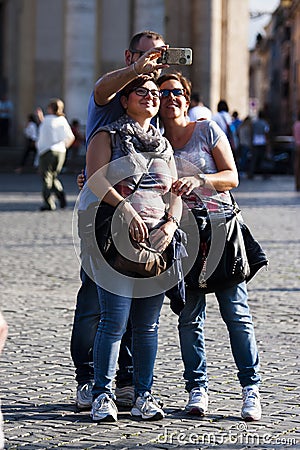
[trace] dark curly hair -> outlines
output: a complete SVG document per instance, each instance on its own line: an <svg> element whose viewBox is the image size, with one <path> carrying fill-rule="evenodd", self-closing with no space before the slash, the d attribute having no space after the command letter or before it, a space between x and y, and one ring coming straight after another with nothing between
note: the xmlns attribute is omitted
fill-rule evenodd
<svg viewBox="0 0 300 450"><path fill-rule="evenodd" d="M147 81L151 81L155 84L157 85L157 83L154 78L150 75L148 75L144 74L146 75L141 75L138 77L134 79L123 88L120 93L122 95L120 96L125 96L127 99L131 92L137 88L142 87Z"/></svg>

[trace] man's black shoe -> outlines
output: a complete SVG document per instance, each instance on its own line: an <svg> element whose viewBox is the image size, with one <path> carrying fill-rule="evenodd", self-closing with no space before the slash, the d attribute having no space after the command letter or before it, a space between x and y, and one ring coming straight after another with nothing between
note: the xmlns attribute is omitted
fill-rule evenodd
<svg viewBox="0 0 300 450"><path fill-rule="evenodd" d="M60 204L60 208L63 209L67 206L66 198L64 192L60 192L57 196L58 199Z"/></svg>

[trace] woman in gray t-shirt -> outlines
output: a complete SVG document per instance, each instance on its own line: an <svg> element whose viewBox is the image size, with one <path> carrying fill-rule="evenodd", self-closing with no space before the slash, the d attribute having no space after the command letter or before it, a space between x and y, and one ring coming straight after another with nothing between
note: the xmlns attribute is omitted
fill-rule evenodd
<svg viewBox="0 0 300 450"><path fill-rule="evenodd" d="M211 211L230 198L228 191L238 186L238 174L230 144L225 134L214 121L189 122L187 118L191 89L190 82L179 73L162 75L158 80L161 98L160 115L165 131L165 135L170 142L177 157L176 162L179 178L173 185L173 191L182 198L190 211L204 206ZM218 301L221 315L228 329L232 352L238 369L238 376L242 389L243 400L241 415L244 420L260 420L261 410L258 387L260 382L258 354L251 315L248 305L247 283L243 282L228 288L219 288L214 292ZM192 289L187 286L186 304L179 316L179 332L182 356L184 365L184 377L189 395L189 400L185 408L187 414L205 415L208 408L208 398L207 391L208 385L204 333L204 326L206 310L205 292L199 286Z"/></svg>

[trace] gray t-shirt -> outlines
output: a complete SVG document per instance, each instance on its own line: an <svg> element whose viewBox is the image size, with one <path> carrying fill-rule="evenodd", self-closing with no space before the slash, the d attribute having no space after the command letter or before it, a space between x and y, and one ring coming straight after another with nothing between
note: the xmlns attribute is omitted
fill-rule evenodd
<svg viewBox="0 0 300 450"><path fill-rule="evenodd" d="M189 141L182 148L174 149L174 154L176 158L176 164L179 178L185 176L190 176L199 173L215 173L218 171L213 157L213 151L222 135L226 138L225 134L215 121L211 120L203 120L195 123L195 128ZM183 198L189 208L201 207L203 203L200 198L212 198L217 201L231 203L230 197L228 192L217 192L210 189L202 189L201 197L194 191L188 196Z"/></svg>

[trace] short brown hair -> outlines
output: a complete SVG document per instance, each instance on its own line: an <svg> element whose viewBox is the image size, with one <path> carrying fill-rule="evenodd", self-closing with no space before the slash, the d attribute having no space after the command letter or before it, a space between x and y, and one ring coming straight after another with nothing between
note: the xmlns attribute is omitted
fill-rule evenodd
<svg viewBox="0 0 300 450"><path fill-rule="evenodd" d="M157 81L157 85L160 87L165 81L171 80L175 80L180 82L185 90L185 96L188 101L190 101L191 94L192 88L191 82L186 78L183 76L181 72L175 72L173 73L168 73L163 75L159 77Z"/></svg>
<svg viewBox="0 0 300 450"><path fill-rule="evenodd" d="M125 96L127 98L132 91L144 85L147 81L151 81L155 84L157 85L157 84L154 78L150 75L144 74L145 75L140 75L140 76L134 79L123 88L120 93L122 95L120 96Z"/></svg>
<svg viewBox="0 0 300 450"><path fill-rule="evenodd" d="M134 35L130 41L128 50L131 51L135 51L142 37L144 37L155 40L162 40L164 43L164 39L163 36L158 33L155 32L150 30L146 30L144 31L143 31Z"/></svg>
<svg viewBox="0 0 300 450"><path fill-rule="evenodd" d="M64 103L61 99L57 98L53 98L51 99L50 100L48 106L54 112L52 113L58 116L64 116Z"/></svg>

